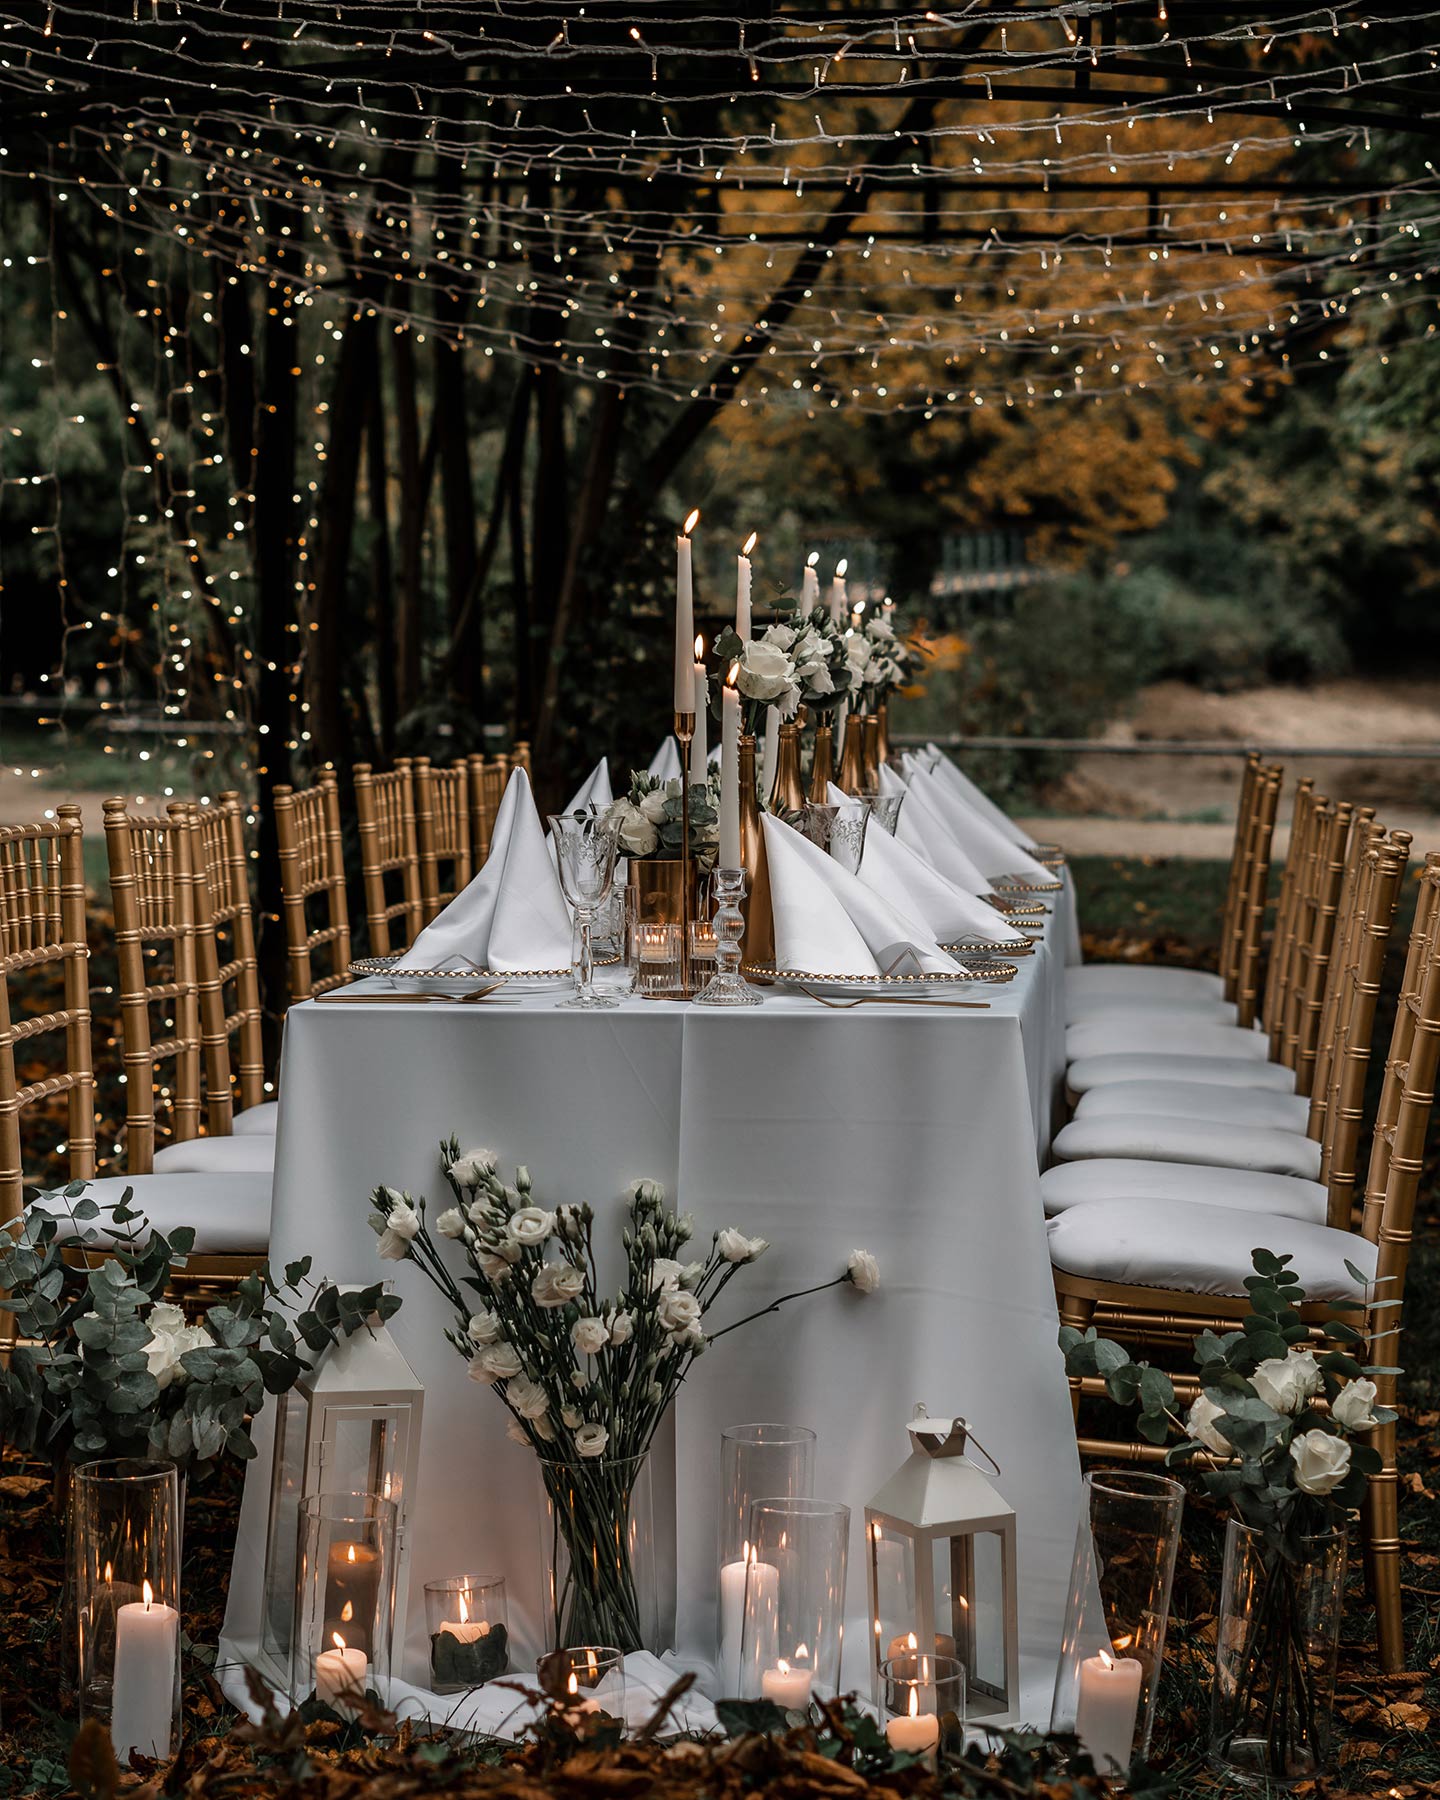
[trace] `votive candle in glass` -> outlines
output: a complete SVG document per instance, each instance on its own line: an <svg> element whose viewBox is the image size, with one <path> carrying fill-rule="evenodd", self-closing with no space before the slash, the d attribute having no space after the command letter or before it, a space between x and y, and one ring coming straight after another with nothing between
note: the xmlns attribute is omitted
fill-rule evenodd
<svg viewBox="0 0 1440 1800"><path fill-rule="evenodd" d="M427 1617L431 1646L431 1686L436 1693L452 1693L478 1687L509 1670L509 1643L505 1583L503 1579L463 1575L425 1583Z"/></svg>

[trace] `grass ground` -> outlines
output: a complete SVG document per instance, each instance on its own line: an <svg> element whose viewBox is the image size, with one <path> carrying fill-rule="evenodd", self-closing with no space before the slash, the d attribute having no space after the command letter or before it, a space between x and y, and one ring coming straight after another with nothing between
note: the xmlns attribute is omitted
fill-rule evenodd
<svg viewBox="0 0 1440 1800"><path fill-rule="evenodd" d="M1372 1654L1373 1614L1354 1555L1347 1597L1338 1704L1339 1770L1310 1792L1330 1800L1440 1795L1440 1300L1440 1136L1436 1132L1426 1168L1408 1291L1402 1352L1402 1534L1408 1669L1382 1678ZM185 1537L185 1631L198 1652L186 1665L186 1769L168 1793L202 1796L228 1791L256 1800L291 1793L338 1796L341 1767L349 1778L373 1775L373 1785L344 1787L355 1800L448 1791L434 1756L432 1776L413 1781L418 1753L406 1744L364 1746L337 1727L313 1727L303 1753L281 1756L230 1736L234 1720L209 1675L202 1648L215 1642L223 1612L240 1489L239 1470L231 1468L190 1490ZM75 1727L58 1626L64 1551L63 1529L51 1506L49 1470L7 1454L0 1476L0 1688L3 1692L0 1796L59 1796L73 1791L65 1764ZM1224 865L1085 859L1075 864L1089 957L1203 962L1213 952ZM1154 1756L1180 1797L1240 1798L1206 1770L1203 1761L1222 1519L1200 1501L1187 1505ZM101 1087L102 1143L113 1140L123 1092L111 1075ZM109 1032L103 964L96 970L97 1047ZM1062 1791L1048 1785L985 1791L1051 1797ZM602 1792L570 1784L566 1800L603 1800ZM642 1791L632 1784L603 1792L627 1800ZM547 1800L547 1790L532 1784L520 1800ZM103 1067L115 1063L114 1049L98 1051ZM290 1775L309 1769L300 1787Z"/></svg>

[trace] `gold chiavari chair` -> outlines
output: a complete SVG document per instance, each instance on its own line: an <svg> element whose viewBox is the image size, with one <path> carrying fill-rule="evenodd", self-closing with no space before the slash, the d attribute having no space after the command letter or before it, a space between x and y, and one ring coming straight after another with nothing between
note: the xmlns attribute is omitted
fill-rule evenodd
<svg viewBox="0 0 1440 1800"><path fill-rule="evenodd" d="M1381 1404L1394 1405L1397 1377L1384 1371L1397 1365L1400 1320L1418 1187L1440 1056L1440 855L1427 856L1378 1111L1360 1229L1190 1201L1172 1201L1140 1208L1125 1200L1095 1201L1051 1221L1052 1262L1061 1322L1156 1348L1177 1349L1201 1329L1232 1330L1245 1313L1244 1283L1255 1246L1290 1257L1308 1297L1302 1317L1321 1336L1337 1305L1364 1307L1366 1333L1377 1337L1375 1380ZM1404 1650L1399 1593L1395 1430L1378 1427L1373 1437L1384 1467L1372 1480L1364 1520L1367 1562L1375 1589L1382 1668L1403 1668ZM1158 1460L1163 1447L1078 1432L1081 1455L1136 1461ZM1081 1377L1070 1381L1078 1426L1082 1402L1105 1392L1103 1378ZM1194 1398L1194 1376L1173 1376L1181 1400ZM1364 987L1357 982L1350 1004L1360 1006ZM1360 1269L1364 1283L1357 1283L1347 1265Z"/></svg>
<svg viewBox="0 0 1440 1800"><path fill-rule="evenodd" d="M422 903L422 923L428 923L470 881L472 870L469 806L469 778L467 762L458 760L448 768L437 769L423 756L413 760L416 835ZM449 863L449 886L443 884L441 864Z"/></svg>
<svg viewBox="0 0 1440 1800"><path fill-rule="evenodd" d="M242 803L236 793L226 792L214 806L191 806L188 817L192 833L192 877L195 889L196 955L205 1082L206 1128L211 1137L228 1135L235 1129L237 1088L241 1118L264 1105L262 1012ZM265 1107L267 1118L273 1118L273 1107ZM233 989L233 1010L226 992Z"/></svg>
<svg viewBox="0 0 1440 1800"><path fill-rule="evenodd" d="M511 768L517 767L522 768L526 771L527 775L531 773L531 758L529 742L519 739L514 745L509 759Z"/></svg>
<svg viewBox="0 0 1440 1800"><path fill-rule="evenodd" d="M200 1119L200 1029L193 906L192 843L185 803L172 802L164 819L131 817L122 797L104 801L104 820L114 916L126 1092L126 1163L131 1174L151 1173L155 1165L157 1103L168 1107L173 1141L179 1145L198 1135ZM164 1008L159 1037L152 1028L151 1008ZM174 1064L168 1086L158 1079L166 1063Z"/></svg>
<svg viewBox="0 0 1440 1800"><path fill-rule="evenodd" d="M1267 1027L1272 1059L1277 1059L1283 1046L1288 994L1298 952L1296 947L1308 884L1313 878L1316 865L1315 841L1327 801L1313 792L1313 778L1306 777L1298 781L1292 803L1289 840L1276 911L1261 1016Z"/></svg>
<svg viewBox="0 0 1440 1800"><path fill-rule="evenodd" d="M494 824L511 768L509 760L503 756L488 759L480 755L471 755L467 760L469 783L469 828L474 865L478 869L488 857Z"/></svg>
<svg viewBox="0 0 1440 1800"><path fill-rule="evenodd" d="M1234 997L1237 1024L1246 1029L1255 1023L1269 881L1270 855L1283 772L1279 766L1262 766L1257 776L1248 871L1241 886L1234 978Z"/></svg>
<svg viewBox="0 0 1440 1800"><path fill-rule="evenodd" d="M300 790L285 785L275 788L273 801L288 958L291 1002L306 1000L350 981L351 945L337 779L332 770L319 772L312 787ZM323 905L323 922L311 927L310 910L315 903ZM317 959L323 956L328 964L323 973L316 974Z"/></svg>
<svg viewBox="0 0 1440 1800"><path fill-rule="evenodd" d="M370 955L383 955L408 947L422 926L422 907L411 766L408 758L399 758L393 771L377 774L365 763L354 767L355 798ZM392 901L387 898L386 876L399 876L400 898Z"/></svg>

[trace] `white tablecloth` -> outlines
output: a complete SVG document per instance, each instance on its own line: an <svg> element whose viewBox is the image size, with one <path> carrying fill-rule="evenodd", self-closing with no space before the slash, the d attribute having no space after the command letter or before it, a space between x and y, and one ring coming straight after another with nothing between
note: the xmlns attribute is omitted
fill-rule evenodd
<svg viewBox="0 0 1440 1800"><path fill-rule="evenodd" d="M553 992L481 1006L301 1004L287 1018L272 1225L272 1262L310 1253L315 1276L355 1283L392 1275L405 1303L390 1330L427 1391L419 1476L410 1511L408 1644L396 1647L395 1674L423 1685L428 1655L422 1583L465 1570L504 1572L519 1656L537 1643L540 1606L539 1486L531 1454L505 1438L506 1414L441 1337L442 1303L415 1268L378 1263L366 1218L368 1193L378 1181L442 1199L436 1146L448 1133L530 1167L543 1203L591 1201L617 1247L621 1193L635 1178L656 1177L697 1216L701 1237L728 1223L771 1240L772 1250L728 1289L726 1320L840 1271L853 1246L870 1248L881 1262L882 1291L864 1298L847 1287L803 1300L727 1339L699 1360L676 1408L677 1650L691 1661L713 1656L718 1435L725 1426L760 1419L806 1423L818 1431L816 1493L852 1507L847 1684L866 1687L862 1507L908 1450L904 1426L914 1403L965 1416L1003 1468L997 1484L1018 1511L1021 1644L1032 1673L1024 1716L1043 1723L1049 1707L1044 1661L1057 1649L1079 1498L1078 1462L1062 1369L1037 1173L1063 1066L1063 964L1071 933L1067 890L1015 982L961 990L991 1003L988 1012L868 1006L844 1014L778 991L743 1014L633 1000L610 1012L557 1011ZM258 1634L271 1438L262 1418L245 1490L221 1662L253 1661Z"/></svg>

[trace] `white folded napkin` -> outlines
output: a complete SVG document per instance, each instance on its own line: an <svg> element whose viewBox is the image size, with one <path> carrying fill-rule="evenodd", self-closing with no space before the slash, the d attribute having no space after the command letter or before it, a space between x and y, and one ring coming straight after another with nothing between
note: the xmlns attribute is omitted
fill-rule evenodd
<svg viewBox="0 0 1440 1800"><path fill-rule="evenodd" d="M648 766L648 773L662 782L680 778L682 771L678 745L672 734L665 738Z"/></svg>
<svg viewBox="0 0 1440 1800"><path fill-rule="evenodd" d="M477 875L421 933L397 965L402 968L473 968L506 971L565 969L571 965L573 924L547 844L525 769L516 767L511 775L495 819L489 856Z"/></svg>
<svg viewBox="0 0 1440 1800"><path fill-rule="evenodd" d="M1017 875L1030 882L1051 884L1054 875L1017 846L1013 840L976 812L941 782L935 774L927 773L908 754L904 760L911 793L906 805L911 805L918 794L946 824L953 838L990 880L1007 875Z"/></svg>
<svg viewBox="0 0 1440 1800"><path fill-rule="evenodd" d="M611 805L614 799L607 758L603 756L564 809L566 813L584 811L592 806L599 811L603 811Z"/></svg>
<svg viewBox="0 0 1440 1800"><path fill-rule="evenodd" d="M897 825L896 840L913 851L948 880L969 894L982 897L992 892L989 880L957 841L948 824L923 791L912 782L904 784L906 796ZM886 792L886 775L893 783L901 778L882 769L881 792Z"/></svg>
<svg viewBox="0 0 1440 1800"><path fill-rule="evenodd" d="M905 949L914 954L897 972L955 973L956 965L922 923L889 903L792 828L768 813L762 816L775 936L777 967L834 976L879 974Z"/></svg>
<svg viewBox="0 0 1440 1800"><path fill-rule="evenodd" d="M872 821L867 829L859 879L899 911L921 920L941 943L980 941L1016 945L1030 942L1023 934L1012 928L994 908L945 876L914 849Z"/></svg>
<svg viewBox="0 0 1440 1800"><path fill-rule="evenodd" d="M944 755L932 744L926 748L936 752L938 759L931 772L953 792L1023 849L1029 852L1035 848L1035 842L988 797L949 757Z"/></svg>
<svg viewBox="0 0 1440 1800"><path fill-rule="evenodd" d="M878 772L878 791L883 796L904 796L908 791L906 780L887 763L881 763Z"/></svg>

